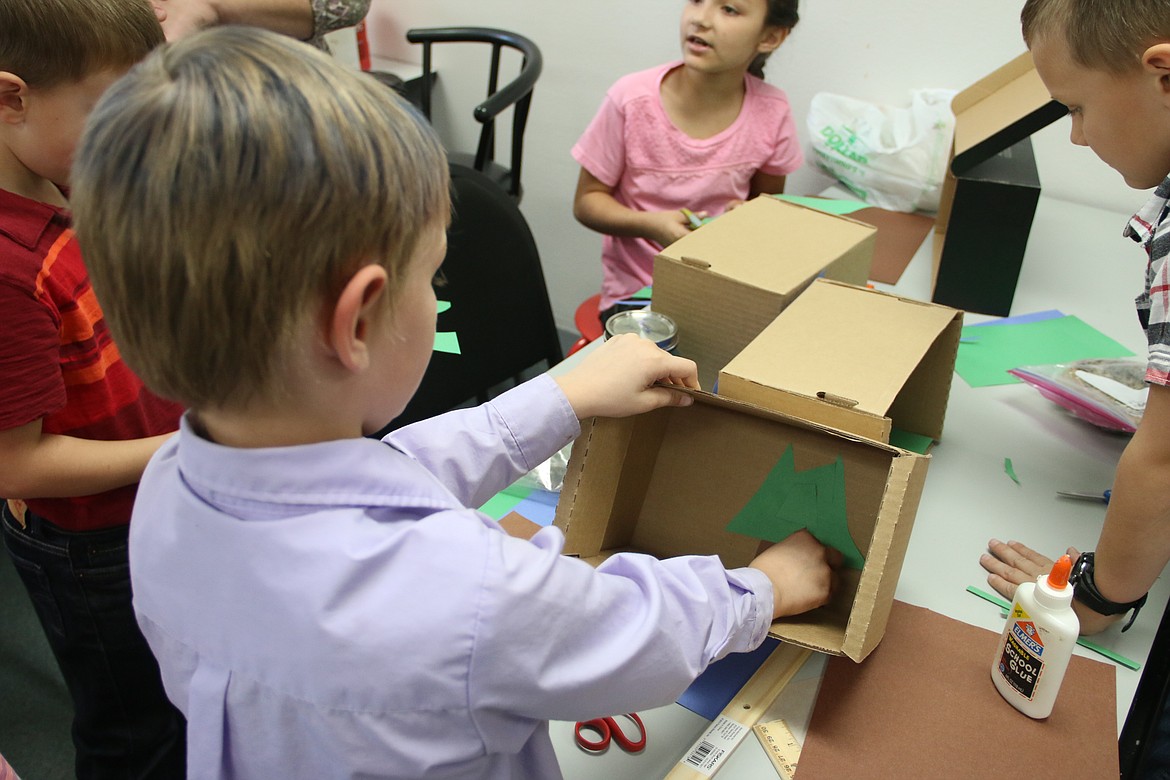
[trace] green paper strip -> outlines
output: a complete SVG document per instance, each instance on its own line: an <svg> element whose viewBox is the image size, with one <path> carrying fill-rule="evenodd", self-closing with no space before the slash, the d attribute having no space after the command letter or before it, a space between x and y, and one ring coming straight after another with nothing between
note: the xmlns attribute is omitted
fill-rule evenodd
<svg viewBox="0 0 1170 780"><path fill-rule="evenodd" d="M1079 637L1077 643L1083 647L1104 656L1129 669L1136 671L1141 668L1141 664L1119 654L1083 637ZM966 591L998 606L1005 611L1009 611L1011 606L1007 601L997 596L981 590L973 586L967 586Z"/></svg>
<svg viewBox="0 0 1170 780"><path fill-rule="evenodd" d="M834 215L846 215L868 207L868 203L851 200L843 200L813 197L780 194L772 196L777 199L811 208Z"/></svg>
<svg viewBox="0 0 1170 780"><path fill-rule="evenodd" d="M457 334L453 332L436 332L434 342L434 351L458 355L461 354L459 342Z"/></svg>
<svg viewBox="0 0 1170 780"><path fill-rule="evenodd" d="M934 442L933 438L926 436L905 431L895 428L891 429L889 444L920 454L926 454Z"/></svg>
<svg viewBox="0 0 1170 780"><path fill-rule="evenodd" d="M1012 480L1015 484L1020 485L1021 483L1014 469L1014 467L1010 458L1004 458L1004 471Z"/></svg>
<svg viewBox="0 0 1170 780"><path fill-rule="evenodd" d="M457 355L461 354L460 346L457 334L454 332L436 332L434 342L433 351ZM441 314L451 309L452 305L450 302L440 300L436 302L436 310L437 314Z"/></svg>

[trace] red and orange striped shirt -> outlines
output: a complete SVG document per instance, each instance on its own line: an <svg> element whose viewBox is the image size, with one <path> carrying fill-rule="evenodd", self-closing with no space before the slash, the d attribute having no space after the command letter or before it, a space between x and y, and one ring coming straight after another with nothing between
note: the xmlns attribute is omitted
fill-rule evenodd
<svg viewBox="0 0 1170 780"><path fill-rule="evenodd" d="M0 321L4 322L0 345L0 431L42 420L42 432L96 440L128 440L177 430L181 407L151 394L123 362L109 332L89 280L67 211L0 190ZM25 496L6 496L25 499L30 509L68 531L90 530L128 523L136 489L133 485L95 495L50 499Z"/></svg>

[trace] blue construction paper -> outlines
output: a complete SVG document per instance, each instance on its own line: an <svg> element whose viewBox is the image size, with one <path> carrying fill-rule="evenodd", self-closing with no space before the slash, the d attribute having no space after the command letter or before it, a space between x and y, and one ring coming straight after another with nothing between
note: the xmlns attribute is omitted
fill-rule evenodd
<svg viewBox="0 0 1170 780"><path fill-rule="evenodd" d="M733 653L711 664L678 699L679 704L709 720L715 720L722 711L778 646L779 640L769 637L754 651L746 653Z"/></svg>
<svg viewBox="0 0 1170 780"><path fill-rule="evenodd" d="M555 516L557 495L541 490L534 490L531 494L514 506L511 510L542 527L552 525Z"/></svg>

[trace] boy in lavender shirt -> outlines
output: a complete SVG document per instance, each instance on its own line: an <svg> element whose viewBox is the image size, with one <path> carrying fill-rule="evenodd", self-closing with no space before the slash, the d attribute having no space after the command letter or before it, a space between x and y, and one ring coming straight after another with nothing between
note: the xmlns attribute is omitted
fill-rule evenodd
<svg viewBox="0 0 1170 780"><path fill-rule="evenodd" d="M406 427L381 442L362 437L400 413L419 383L432 350L436 307L432 281L442 259L450 204L444 154L430 128L385 88L298 42L260 30L217 28L173 44L135 69L96 107L78 154L73 207L95 284L123 353L151 387L188 405L179 435L152 460L140 488L130 543L136 613L159 662L168 694L187 716L191 778L339 778L344 777L553 778L559 775L546 720L577 719L667 704L713 659L759 646L773 617L811 609L827 601L839 555L802 532L765 551L750 567L727 572L715 558L618 555L597 569L560 554L564 537L552 527L528 542L511 537L473 508L572 439L583 416L628 414L690 402L687 395L654 382L696 387L695 366L635 337L613 339L563 377L540 377L482 406Z"/></svg>

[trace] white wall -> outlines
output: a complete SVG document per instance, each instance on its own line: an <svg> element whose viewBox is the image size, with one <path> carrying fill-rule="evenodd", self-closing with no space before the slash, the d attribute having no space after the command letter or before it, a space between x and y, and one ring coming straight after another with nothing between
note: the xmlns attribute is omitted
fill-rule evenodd
<svg viewBox="0 0 1170 780"><path fill-rule="evenodd" d="M570 212L578 169L568 151L594 114L606 89L617 77L679 56L678 22L683 0L595 0L588 2L525 0L374 0L368 23L373 54L419 62L420 50L404 41L406 29L433 26L491 26L512 30L535 40L545 57L544 72L537 86L525 141L523 210L536 236L558 324L571 331L575 306L600 288L600 237L577 224ZM929 87L961 89L1025 50L1017 25L1021 0L874 0L802 0L800 25L767 65L768 80L788 91L808 157L807 107L814 93L826 90L896 107L908 105L910 89ZM1124 212L1135 210L1146 195L1127 189L1120 177L1086 150L1069 145L1067 117L1034 137L1043 189L1046 194ZM456 51L435 49L441 87L436 96L436 123L450 143L471 151L477 129L469 111L486 87L486 60L475 61L470 50ZM810 166L789 177L788 193L814 194L832 182ZM497 155L506 159L505 146L499 145Z"/></svg>

